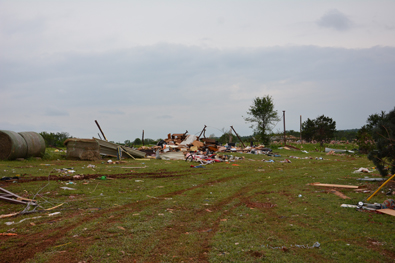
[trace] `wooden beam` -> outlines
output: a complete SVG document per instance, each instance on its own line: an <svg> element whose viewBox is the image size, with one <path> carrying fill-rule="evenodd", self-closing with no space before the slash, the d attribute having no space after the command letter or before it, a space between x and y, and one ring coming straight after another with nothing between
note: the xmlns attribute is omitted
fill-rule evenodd
<svg viewBox="0 0 395 263"><path fill-rule="evenodd" d="M380 209L375 211L386 214L393 216L395 216L395 210L391 209Z"/></svg>
<svg viewBox="0 0 395 263"><path fill-rule="evenodd" d="M314 183L310 183L309 185L322 187L330 187L339 188L354 189L363 188L367 186L362 186L346 185L329 184Z"/></svg>

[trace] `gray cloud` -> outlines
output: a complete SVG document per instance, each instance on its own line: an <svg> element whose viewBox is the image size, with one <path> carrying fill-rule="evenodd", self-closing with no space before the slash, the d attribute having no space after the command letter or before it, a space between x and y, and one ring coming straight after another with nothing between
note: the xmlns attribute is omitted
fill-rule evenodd
<svg viewBox="0 0 395 263"><path fill-rule="evenodd" d="M69 113L67 111L59 109L54 108L50 108L46 110L45 113L46 116L69 116Z"/></svg>
<svg viewBox="0 0 395 263"><path fill-rule="evenodd" d="M125 112L118 110L100 110L102 111L98 111L103 114L116 115L124 115L125 113Z"/></svg>
<svg viewBox="0 0 395 263"><path fill-rule="evenodd" d="M199 132L205 124L214 127L228 127L232 124L241 135L248 135L252 132L241 116L245 114L254 97L268 94L272 96L278 111L287 110L287 129L299 130L299 114L306 118L314 118L322 114L334 118L339 129L358 128L364 124L369 114L393 108L395 76L395 47L377 47L366 49L327 48L308 46L275 47L271 48L214 49L165 44L98 53L79 53L73 52L51 55L47 61L40 58L23 60L0 60L0 67L6 72L0 80L0 112L9 112L0 122L6 124L1 129L12 129L18 123L30 124L41 132L43 126L51 132L56 128L76 136L89 138L97 133L93 120L98 119L107 136L121 141L139 136L143 128L149 138L160 138L171 132L188 130L192 133Z"/></svg>
<svg viewBox="0 0 395 263"><path fill-rule="evenodd" d="M321 27L330 28L340 31L344 31L348 30L352 27L353 23L352 22L347 16L336 9L334 9L329 11L325 14L318 20L316 22L317 25Z"/></svg>
<svg viewBox="0 0 395 263"><path fill-rule="evenodd" d="M168 115L159 115L161 116L157 116L156 119L169 119L174 118L172 116Z"/></svg>

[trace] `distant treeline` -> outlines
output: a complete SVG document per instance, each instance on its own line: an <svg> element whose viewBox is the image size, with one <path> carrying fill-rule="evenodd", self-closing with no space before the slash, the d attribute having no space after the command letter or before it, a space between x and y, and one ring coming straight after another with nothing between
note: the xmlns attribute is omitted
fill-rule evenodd
<svg viewBox="0 0 395 263"><path fill-rule="evenodd" d="M358 137L356 137L359 130L360 129L350 129L346 130L338 130L335 132L333 140L346 141L350 141L354 140ZM300 138L300 132L295 131L293 130L289 130L291 131L286 131L286 135L291 135L297 138Z"/></svg>
<svg viewBox="0 0 395 263"><path fill-rule="evenodd" d="M65 132L60 132L54 133L50 132L50 133L44 131L39 134L44 138L46 145L46 147L64 147L64 143L68 138L72 138L69 133Z"/></svg>
<svg viewBox="0 0 395 263"><path fill-rule="evenodd" d="M49 133L44 131L39 134L44 138L47 147L64 147L64 142L69 138L73 138L69 133L65 132ZM359 129L350 129L348 130L340 130L336 131L334 140L349 141L355 140ZM219 137L211 137L217 140L220 144L225 144L229 142L239 142L238 138L233 134L226 133ZM126 140L123 143L119 142L116 143L123 144L129 146L139 146L143 145L142 139L136 137L134 141ZM252 141L257 144L254 135L249 135L247 136L239 136L246 145ZM144 145L156 145L161 139L154 140L149 138L144 139ZM293 136L300 139L300 132L290 130L285 132L287 136ZM272 134L282 139L283 134Z"/></svg>

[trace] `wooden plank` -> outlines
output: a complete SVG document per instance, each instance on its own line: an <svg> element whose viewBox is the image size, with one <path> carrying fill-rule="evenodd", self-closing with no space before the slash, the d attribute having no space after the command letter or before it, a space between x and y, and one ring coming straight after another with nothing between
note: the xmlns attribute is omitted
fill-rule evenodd
<svg viewBox="0 0 395 263"><path fill-rule="evenodd" d="M13 203L26 205L28 202L23 201L10 198L2 197L0 197L0 201L1 200L7 201ZM33 202L29 202L33 205L37 205L37 203Z"/></svg>
<svg viewBox="0 0 395 263"><path fill-rule="evenodd" d="M4 193L0 193L0 196L7 197L15 197L15 196L8 194Z"/></svg>
<svg viewBox="0 0 395 263"><path fill-rule="evenodd" d="M386 214L393 216L395 216L395 210L391 209L380 209L375 211Z"/></svg>
<svg viewBox="0 0 395 263"><path fill-rule="evenodd" d="M60 204L51 208L45 209L47 211L52 210L59 207L63 205L65 203L61 203L63 204Z"/></svg>
<svg viewBox="0 0 395 263"><path fill-rule="evenodd" d="M0 191L4 192L5 193L14 197L19 197L19 196L5 189L0 187Z"/></svg>
<svg viewBox="0 0 395 263"><path fill-rule="evenodd" d="M29 199L27 198L19 197L15 199L17 200L31 202L38 202L35 200Z"/></svg>
<svg viewBox="0 0 395 263"><path fill-rule="evenodd" d="M329 184L314 183L312 183L308 185L323 187L330 187L339 188L354 189L363 188L367 186L362 186L346 185Z"/></svg>
<svg viewBox="0 0 395 263"><path fill-rule="evenodd" d="M18 215L20 213L18 212L16 213L6 214L0 215L0 218L6 218Z"/></svg>

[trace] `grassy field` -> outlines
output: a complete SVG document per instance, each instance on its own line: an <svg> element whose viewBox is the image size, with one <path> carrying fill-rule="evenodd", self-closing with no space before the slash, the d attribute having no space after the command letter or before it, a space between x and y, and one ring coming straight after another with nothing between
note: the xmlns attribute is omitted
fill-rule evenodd
<svg viewBox="0 0 395 263"><path fill-rule="evenodd" d="M191 168L189 163L183 161L147 160L127 160L117 164L110 164L105 161L93 162L64 160L64 154L48 149L44 160L31 159L23 161L0 161L0 177L20 175L20 180L0 181L1 187L27 198L35 198L40 205L39 212L0 219L0 233L15 233L15 236L0 236L0 262L394 262L395 254L394 217L370 211L339 207L342 203L353 204L367 198L382 182L362 182L355 180L368 175L352 173L360 167L372 168L372 163L363 155L327 155L322 152L311 151L317 146L304 146L308 153L279 149L273 150L282 157L270 157L262 155L232 154L246 158L233 162L212 164L202 168ZM307 185L314 182L348 185L365 185L369 193L357 192L350 189L336 189L350 198L345 200L334 194L328 189ZM0 201L0 215L23 211L26 206ZM392 181L370 201L381 203L392 196L385 195L390 188L395 189L395 185ZM75 174L63 174L55 169L73 168ZM77 174L86 176L81 180L73 180L72 176ZM368 177L380 177L376 171ZM58 205L62 206L48 211L42 211ZM69 187L76 190L64 190L60 187ZM289 158L291 163L279 162ZM274 163L263 161L273 159ZM90 163L95 168L87 168ZM61 213L50 216L54 212Z"/></svg>

